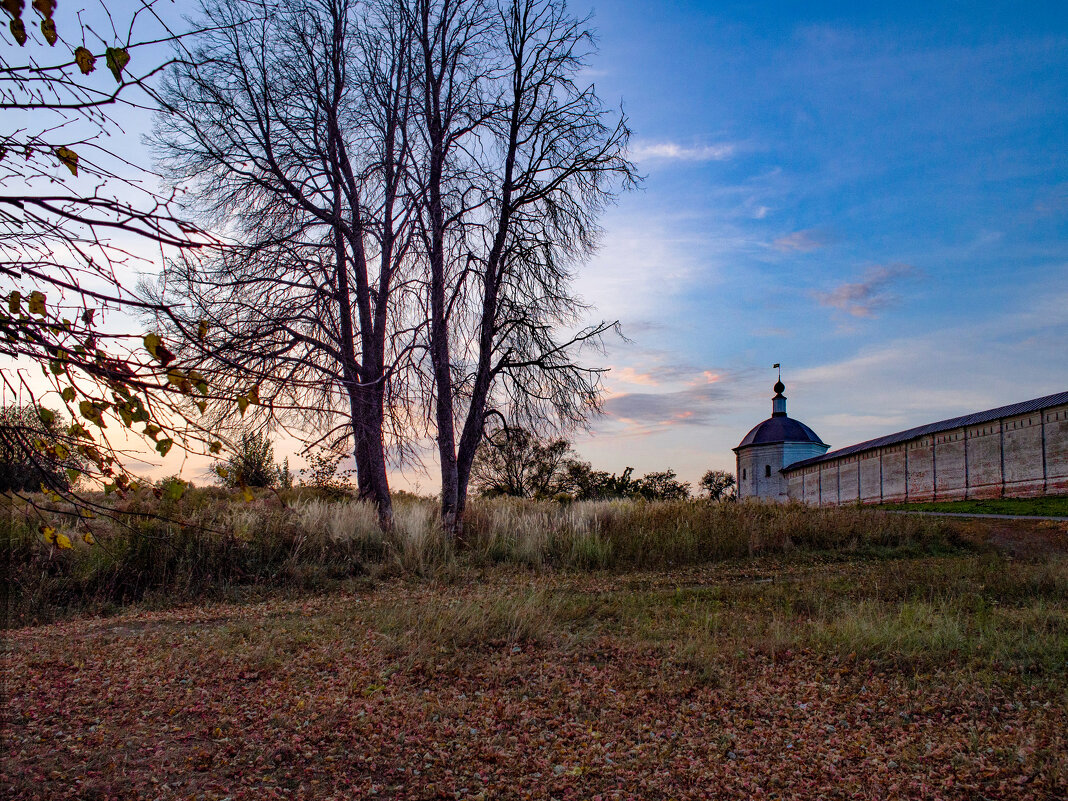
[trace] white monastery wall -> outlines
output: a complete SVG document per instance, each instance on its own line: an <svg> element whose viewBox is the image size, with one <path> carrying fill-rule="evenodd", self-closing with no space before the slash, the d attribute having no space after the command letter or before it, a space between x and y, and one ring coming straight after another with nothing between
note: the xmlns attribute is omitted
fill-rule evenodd
<svg viewBox="0 0 1068 801"><path fill-rule="evenodd" d="M907 441L854 453L785 472L784 487L789 499L816 505L965 499L970 498L1018 497L1068 493L1068 403L1054 407L916 437Z"/></svg>

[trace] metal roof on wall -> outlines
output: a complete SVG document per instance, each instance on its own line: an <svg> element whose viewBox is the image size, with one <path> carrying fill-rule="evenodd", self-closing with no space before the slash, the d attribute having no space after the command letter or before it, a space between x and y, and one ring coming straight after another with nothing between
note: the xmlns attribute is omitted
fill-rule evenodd
<svg viewBox="0 0 1068 801"><path fill-rule="evenodd" d="M924 425L863 442L790 464L781 470L785 473L800 468L846 456L867 450L896 444L920 437L965 426L977 425L1016 415L1038 411L1049 407L1068 404L1068 391L1051 395Z"/></svg>

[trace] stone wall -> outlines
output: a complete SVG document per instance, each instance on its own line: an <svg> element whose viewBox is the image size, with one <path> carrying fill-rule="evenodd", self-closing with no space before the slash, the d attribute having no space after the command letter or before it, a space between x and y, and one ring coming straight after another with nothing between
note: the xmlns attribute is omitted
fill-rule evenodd
<svg viewBox="0 0 1068 801"><path fill-rule="evenodd" d="M935 501L974 498L1021 497L1068 493L1068 403L1038 411L1001 418L990 422L942 431L784 471L789 499L817 505L911 501Z"/></svg>
<svg viewBox="0 0 1068 801"><path fill-rule="evenodd" d="M737 494L739 498L758 497L786 502L790 497L788 485L789 479L782 473L782 468L799 461L823 454L826 450L826 445L811 443L773 443L746 447L737 453Z"/></svg>

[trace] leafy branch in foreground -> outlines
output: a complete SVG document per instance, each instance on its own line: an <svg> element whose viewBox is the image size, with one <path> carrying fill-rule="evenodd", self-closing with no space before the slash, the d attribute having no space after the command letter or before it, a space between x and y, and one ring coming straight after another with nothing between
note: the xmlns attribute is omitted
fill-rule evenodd
<svg viewBox="0 0 1068 801"><path fill-rule="evenodd" d="M0 108L4 109L0 140L0 356L0 395L37 409L54 398L62 403L70 422L61 426L55 413L45 409L63 452L46 438L21 436L9 426L6 446L18 446L40 476L47 497L54 503L66 498L84 522L107 508L79 490L57 470L70 458L78 458L82 488L124 493L139 483L126 464L143 456L145 444L163 458L175 447L219 451L223 447L198 420L209 394L208 378L183 364L159 335L141 333L137 319L161 309L135 292L137 271L154 267L168 251L194 252L220 244L172 212L173 197L155 191L155 177L134 162L116 114L144 107L147 83L171 58L156 51L162 43L180 43L182 37L169 29L155 8L162 0L141 0L133 5L101 2L99 15L111 31L97 30L71 9L60 18L54 0L34 0L38 34L27 25L30 16L21 0L5 0L2 5L19 60L14 62L8 47L0 58Z"/></svg>

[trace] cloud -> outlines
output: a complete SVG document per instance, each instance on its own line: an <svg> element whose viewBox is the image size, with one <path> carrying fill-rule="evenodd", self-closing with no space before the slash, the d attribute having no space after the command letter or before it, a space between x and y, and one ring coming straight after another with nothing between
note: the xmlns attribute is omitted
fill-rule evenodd
<svg viewBox="0 0 1068 801"><path fill-rule="evenodd" d="M729 395L724 388L718 385L718 375L711 378L701 375L700 382L684 389L672 392L652 393L647 392L625 393L608 398L604 405L604 413L609 418L646 429L683 425L705 425L713 419L715 406Z"/></svg>
<svg viewBox="0 0 1068 801"><path fill-rule="evenodd" d="M613 367L611 373L611 377L625 383L650 386L656 386L660 383L653 376L648 373L640 373L631 367L625 367L618 369Z"/></svg>
<svg viewBox="0 0 1068 801"><path fill-rule="evenodd" d="M629 155L634 160L639 162L653 159L697 162L704 161L723 161L731 158L736 150L736 145L729 143L689 147L670 142L639 142L631 147Z"/></svg>
<svg viewBox="0 0 1068 801"><path fill-rule="evenodd" d="M889 285L914 273L916 268L906 264L891 264L870 268L859 282L843 283L827 292L817 292L813 294L821 305L833 308L858 318L873 318L877 312L896 300L896 296L889 291Z"/></svg>
<svg viewBox="0 0 1068 801"><path fill-rule="evenodd" d="M826 247L833 243L834 239L828 232L817 229L803 229L780 237L773 241L773 247L783 252L797 252L808 253Z"/></svg>

